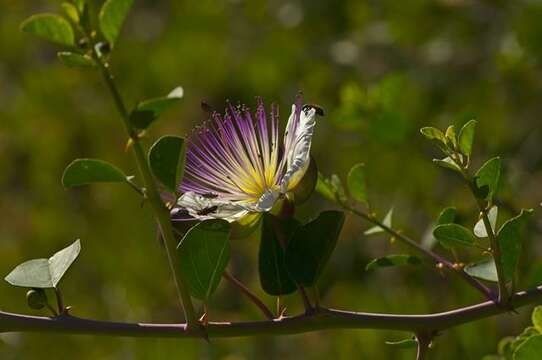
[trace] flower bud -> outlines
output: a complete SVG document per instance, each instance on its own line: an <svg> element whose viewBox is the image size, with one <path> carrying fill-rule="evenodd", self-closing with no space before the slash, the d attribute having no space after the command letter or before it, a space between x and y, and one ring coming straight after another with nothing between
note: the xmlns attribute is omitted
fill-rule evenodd
<svg viewBox="0 0 542 360"><path fill-rule="evenodd" d="M44 290L42 289L30 289L26 294L27 303L30 308L38 310L44 308L47 302L47 297Z"/></svg>

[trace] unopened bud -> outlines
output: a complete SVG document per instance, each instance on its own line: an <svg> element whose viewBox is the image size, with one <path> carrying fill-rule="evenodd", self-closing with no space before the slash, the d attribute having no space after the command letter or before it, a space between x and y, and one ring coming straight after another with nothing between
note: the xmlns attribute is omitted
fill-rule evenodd
<svg viewBox="0 0 542 360"><path fill-rule="evenodd" d="M42 289L30 289L26 294L27 303L30 308L38 310L44 308L47 303L47 297L44 290Z"/></svg>

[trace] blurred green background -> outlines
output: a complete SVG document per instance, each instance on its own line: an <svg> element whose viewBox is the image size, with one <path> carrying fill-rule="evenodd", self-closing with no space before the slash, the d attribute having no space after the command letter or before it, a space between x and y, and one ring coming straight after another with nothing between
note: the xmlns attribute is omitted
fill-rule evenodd
<svg viewBox="0 0 542 360"><path fill-rule="evenodd" d="M227 98L254 106L257 95L280 104L284 120L296 93L302 89L307 102L320 104L328 113L318 124L312 151L323 173L344 176L353 163L366 162L372 207L381 216L394 205L396 225L421 242L442 207L453 205L460 210L462 224L472 226L476 217L473 201L456 176L430 163L437 153L418 133L420 126L460 125L475 117L479 122L473 166L497 154L503 156L506 176L500 195L504 205L499 222L519 207L537 207L542 197L542 67L542 1L420 0L403 1L317 0L291 1L229 0L169 1L136 0L113 56L113 70L128 103L164 94L180 84L185 90L184 100L150 129L146 144L166 133L185 135L207 116L199 107L202 99L220 110ZM130 173L136 172L132 156L124 151L126 136L98 72L68 69L57 61L55 47L18 31L20 22L35 12L60 11L60 1L2 0L0 10L0 276L25 259L48 256L80 237L84 250L61 286L74 315L123 321L172 322L181 321L168 271L149 211L127 186L103 185L65 191L59 182L64 167L75 157L98 157L117 164ZM0 359L101 359L371 359L413 359L415 350L399 350L383 343L408 337L408 333L365 330L361 331L332 331L277 338L267 337L204 341L117 338L40 334L0 334ZM384 236L367 238L362 233L369 226L350 216L320 286L324 305L353 310L398 313L438 312L481 301L478 292L425 266L364 272L365 264L374 257L406 250ZM518 333L528 322L529 309L525 308L516 316L502 316L458 327L436 338L433 359L478 359L495 351L499 338ZM257 310L223 281L215 295L210 312L211 320L261 319ZM258 243L255 239L235 241L230 270L265 298L271 307L274 300L259 290L256 258ZM524 249L519 287L541 283L540 268L541 239L536 213ZM25 307L24 290L1 282L0 287L1 310L41 314ZM317 195L298 212L305 219L332 205ZM301 310L296 295L284 299L291 314ZM467 251L459 255L465 260L477 258Z"/></svg>

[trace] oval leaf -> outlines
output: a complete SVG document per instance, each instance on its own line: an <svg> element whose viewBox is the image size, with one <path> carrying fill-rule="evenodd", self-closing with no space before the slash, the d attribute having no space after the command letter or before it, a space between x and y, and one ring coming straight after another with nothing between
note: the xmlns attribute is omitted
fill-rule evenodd
<svg viewBox="0 0 542 360"><path fill-rule="evenodd" d="M446 248L450 249L456 246L474 246L475 240L472 234L469 230L462 226L457 224L444 224L436 227L433 232L433 236Z"/></svg>
<svg viewBox="0 0 542 360"><path fill-rule="evenodd" d="M53 14L46 13L44 14L40 14L34 15L25 20L21 25L21 30L47 40L61 45L70 46L74 46L74 32L69 22L60 16Z"/></svg>
<svg viewBox="0 0 542 360"><path fill-rule="evenodd" d="M475 176L475 184L478 189L482 189L487 186L487 194L483 198L491 202L493 196L496 192L498 188L500 178L501 170L501 161L499 157L495 157L487 161L478 171ZM482 194L486 192L484 191Z"/></svg>
<svg viewBox="0 0 542 360"><path fill-rule="evenodd" d="M16 286L38 288L55 288L65 273L80 253L80 241L76 240L75 242L66 248L56 253L50 259L35 259L27 261L19 265L6 276L5 280L12 285Z"/></svg>
<svg viewBox="0 0 542 360"><path fill-rule="evenodd" d="M229 223L224 220L214 219L201 222L188 231L181 241L177 249L180 260L180 270L185 277L192 296L206 302L217 288L230 257L230 246L229 239L231 227Z"/></svg>
<svg viewBox="0 0 542 360"><path fill-rule="evenodd" d="M494 259L489 259L491 260L486 260L471 264L465 266L464 271L471 276L484 280L494 282L498 282L498 277L496 269Z"/></svg>
<svg viewBox="0 0 542 360"><path fill-rule="evenodd" d="M497 239L501 255L501 265L503 272L506 281L512 281L518 262L521 250L521 239L523 231L528 219L532 215L533 209L523 209L519 215L507 221L500 229L497 235Z"/></svg>
<svg viewBox="0 0 542 360"><path fill-rule="evenodd" d="M107 0L102 7L99 14L99 24L101 32L107 41L113 46L119 34L125 19L129 11L133 4L133 0Z"/></svg>
<svg viewBox="0 0 542 360"><path fill-rule="evenodd" d="M117 167L105 161L97 159L77 159L68 165L63 174L62 181L63 186L68 187L72 187L101 182L122 182L126 181L126 175Z"/></svg>
<svg viewBox="0 0 542 360"><path fill-rule="evenodd" d="M87 55L83 55L75 53L69 52L59 52L57 55L60 61L65 65L69 67L95 68L97 65L94 59Z"/></svg>
<svg viewBox="0 0 542 360"><path fill-rule="evenodd" d="M176 189L182 178L184 170L185 152L184 139L176 136L163 136L154 143L149 152L149 164L154 175L170 192L176 192Z"/></svg>
<svg viewBox="0 0 542 360"><path fill-rule="evenodd" d="M368 204L366 180L365 165L363 164L358 164L353 166L349 172L347 179L347 183L349 191L351 195L356 201Z"/></svg>
<svg viewBox="0 0 542 360"><path fill-rule="evenodd" d="M471 156L472 148L475 132L477 122L475 120L471 120L465 124L462 128L459 135L459 148L462 153L467 156Z"/></svg>
<svg viewBox="0 0 542 360"><path fill-rule="evenodd" d="M64 12L68 19L70 19L74 24L78 24L80 20L78 11L76 6L68 2L62 2L61 6L64 11Z"/></svg>
<svg viewBox="0 0 542 360"><path fill-rule="evenodd" d="M184 92L183 88L179 86L171 91L167 96L146 100L139 103L130 115L130 122L135 128L143 130L149 127L151 123L157 119L161 114L179 101L183 96Z"/></svg>
<svg viewBox="0 0 542 360"><path fill-rule="evenodd" d="M264 214L261 239L259 253L259 272L260 282L263 289L267 294L275 296L286 295L294 292L297 288L296 284L292 279L288 272L285 262L285 248L294 232L301 224L292 218L283 220L282 221L270 214Z"/></svg>
<svg viewBox="0 0 542 360"><path fill-rule="evenodd" d="M417 265L421 264L421 260L416 256L400 254L401 255L390 255L375 259L374 259L367 264L366 269L368 271L380 267L386 267L406 265Z"/></svg>
<svg viewBox="0 0 542 360"><path fill-rule="evenodd" d="M309 287L315 284L328 261L334 249L345 219L344 213L337 211L324 211L314 220L300 227L295 231L286 248L285 260L288 271L298 284Z"/></svg>

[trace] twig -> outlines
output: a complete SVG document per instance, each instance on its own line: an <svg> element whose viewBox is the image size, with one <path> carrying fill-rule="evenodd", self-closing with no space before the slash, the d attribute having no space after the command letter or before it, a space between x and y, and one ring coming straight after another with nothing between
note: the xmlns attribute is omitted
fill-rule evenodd
<svg viewBox="0 0 542 360"><path fill-rule="evenodd" d="M152 175L142 146L137 135L130 122L129 114L109 68L109 64L96 49L96 45L90 36L88 36L92 43L93 56L101 70L104 81L112 96L115 105L120 115L129 137L132 141L132 146L138 166L144 182L147 197L153 211L160 230L164 239L165 249L172 277L174 281L182 310L183 310L188 327L192 330L196 330L200 335L202 332L202 328L198 322L195 313L194 307L183 275L179 270L178 259L174 256L177 244L169 217L169 213L160 197L156 184Z"/></svg>
<svg viewBox="0 0 542 360"><path fill-rule="evenodd" d="M418 252L434 260L436 264L440 264L459 276L464 280L483 294L488 299L492 301L497 301L491 289L490 289L468 274L461 269L456 268L453 263L428 249L423 247L418 243L409 237L400 233L392 228L382 223L373 217L365 213L354 208L343 202L338 203L345 209L371 223L379 227Z"/></svg>
<svg viewBox="0 0 542 360"><path fill-rule="evenodd" d="M257 306L267 318L271 320L275 318L273 314L268 307L264 304L262 300L261 300L240 281L232 275L226 270L223 274L224 279L225 279L239 290Z"/></svg>
<svg viewBox="0 0 542 360"><path fill-rule="evenodd" d="M440 331L481 319L508 312L508 310L490 300L486 302L446 312L423 315L400 315L354 312L326 309L310 314L306 314L278 319L252 322L209 322L206 329L210 338L268 335L283 335L296 334L331 329L385 329L412 332L417 334L429 331ZM170 337L175 338L198 337L199 335L187 329L187 324L161 324L127 323L92 320L75 317L62 317L54 318L31 316L4 312L0 312L0 332L26 332L84 334L115 336L142 337ZM517 308L542 301L542 286L516 294L510 298L510 305Z"/></svg>

